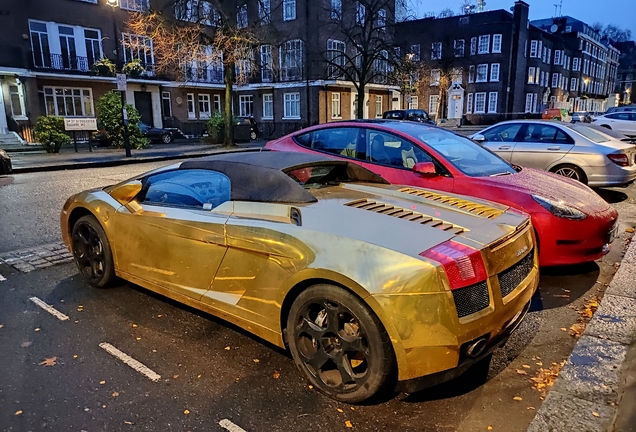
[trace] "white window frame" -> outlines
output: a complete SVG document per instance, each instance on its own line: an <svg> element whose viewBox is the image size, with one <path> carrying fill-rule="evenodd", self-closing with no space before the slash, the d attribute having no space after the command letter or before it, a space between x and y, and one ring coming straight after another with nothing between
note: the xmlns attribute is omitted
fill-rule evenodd
<svg viewBox="0 0 636 432"><path fill-rule="evenodd" d="M139 59L146 67L154 65L154 52L152 39L146 36L127 33L121 33L121 40L124 62L129 62L135 59ZM148 59L148 49L149 53L150 62L144 61L144 60ZM142 55L142 46L143 48L143 58ZM128 53L129 49L131 53Z"/></svg>
<svg viewBox="0 0 636 432"><path fill-rule="evenodd" d="M536 68L534 67L529 67L528 69L528 73L527 84L536 84L534 81Z"/></svg>
<svg viewBox="0 0 636 432"><path fill-rule="evenodd" d="M253 95L239 95L239 116L244 117L254 117L254 103L253 105L254 100Z"/></svg>
<svg viewBox="0 0 636 432"><path fill-rule="evenodd" d="M490 82L498 82L500 79L500 64L498 63L494 63L490 65Z"/></svg>
<svg viewBox="0 0 636 432"><path fill-rule="evenodd" d="M408 104L408 109L419 109L419 97L417 96L410 96L410 100Z"/></svg>
<svg viewBox="0 0 636 432"><path fill-rule="evenodd" d="M271 21L271 0L258 0L258 8L259 18L261 25L269 24Z"/></svg>
<svg viewBox="0 0 636 432"><path fill-rule="evenodd" d="M375 115L377 118L381 118L383 114L383 96L381 95L376 95L375 106L376 110L375 111Z"/></svg>
<svg viewBox="0 0 636 432"><path fill-rule="evenodd" d="M296 0L283 0L282 10L283 16L283 21L291 21L296 19L297 10L296 9L297 5L296 4Z"/></svg>
<svg viewBox="0 0 636 432"><path fill-rule="evenodd" d="M420 59L421 49L420 44L414 44L410 46L410 48L411 60L416 62L421 60Z"/></svg>
<svg viewBox="0 0 636 432"><path fill-rule="evenodd" d="M359 26L364 26L366 21L366 9L365 5L364 5L358 1L356 4L356 14L355 16L356 24L361 25Z"/></svg>
<svg viewBox="0 0 636 432"><path fill-rule="evenodd" d="M430 95L429 98L429 107L428 111L430 115L436 115L439 104L439 95Z"/></svg>
<svg viewBox="0 0 636 432"><path fill-rule="evenodd" d="M479 36L478 47L478 54L486 54L490 53L490 35L481 35Z"/></svg>
<svg viewBox="0 0 636 432"><path fill-rule="evenodd" d="M47 115L51 115L67 117L95 117L95 110L92 89L84 87L77 87L45 86L43 88L45 103L45 110ZM60 97L62 98L65 108L68 102L69 104L68 98L71 98L70 104L72 104L75 109L75 99L79 96L82 109L81 115L77 115L70 116L61 114L59 104ZM47 98L51 98L54 105L55 113L49 113L48 107ZM87 101L87 97L90 104L91 113L87 113L85 104ZM63 94L61 95L56 94L56 90L61 90ZM80 95L74 95L72 91L79 91ZM71 90L71 95L64 94L67 90ZM84 91L88 91L89 95L84 95Z"/></svg>
<svg viewBox="0 0 636 432"><path fill-rule="evenodd" d="M331 18L334 19L340 20L342 15L342 0L331 0L331 11L330 9Z"/></svg>
<svg viewBox="0 0 636 432"><path fill-rule="evenodd" d="M214 111L212 112L222 112L221 99L220 95L218 94L214 94L213 97L213 105L212 107Z"/></svg>
<svg viewBox="0 0 636 432"><path fill-rule="evenodd" d="M125 10L143 12L149 10L149 0L119 0L119 7Z"/></svg>
<svg viewBox="0 0 636 432"><path fill-rule="evenodd" d="M488 65L487 63L485 64L479 64L476 69L475 83L479 83L486 82L488 81ZM480 69L484 70L483 69L485 66L485 72L481 74L482 78L480 80Z"/></svg>
<svg viewBox="0 0 636 432"><path fill-rule="evenodd" d="M303 44L301 39L295 39L284 42L279 48L280 81L297 81L302 79L303 73ZM297 68L298 74L290 76L289 71L293 70Z"/></svg>
<svg viewBox="0 0 636 432"><path fill-rule="evenodd" d="M454 42L454 47L455 57L464 57L465 53L465 40L463 39L455 39Z"/></svg>
<svg viewBox="0 0 636 432"><path fill-rule="evenodd" d="M439 69L432 69L430 73L430 87L439 86L441 77L441 70Z"/></svg>
<svg viewBox="0 0 636 432"><path fill-rule="evenodd" d="M343 71L341 68L345 66L346 62L346 46L345 42L339 40L327 39L327 45L328 71L328 77L331 78L342 79L344 75Z"/></svg>
<svg viewBox="0 0 636 432"><path fill-rule="evenodd" d="M531 93L526 93L525 106L525 113L529 113L533 112L532 110L532 106L533 94Z"/></svg>
<svg viewBox="0 0 636 432"><path fill-rule="evenodd" d="M273 47L270 45L260 45L260 58L261 80L263 82L272 82L273 78L272 55Z"/></svg>
<svg viewBox="0 0 636 432"><path fill-rule="evenodd" d="M532 40L530 44L530 52L529 56L532 58L536 58L537 57L538 47L538 41L536 40Z"/></svg>
<svg viewBox="0 0 636 432"><path fill-rule="evenodd" d="M167 91L162 91L161 94L161 98L163 112L163 116L168 117L172 117L172 116L171 93ZM166 110L164 109L164 101L168 101L169 113L166 113Z"/></svg>
<svg viewBox="0 0 636 432"><path fill-rule="evenodd" d="M572 71L579 71L580 69L580 58L576 57L577 58L573 58L572 65Z"/></svg>
<svg viewBox="0 0 636 432"><path fill-rule="evenodd" d="M551 88L557 88L559 83L559 74L557 73L553 73L552 76Z"/></svg>
<svg viewBox="0 0 636 432"><path fill-rule="evenodd" d="M197 101L197 105L199 113L199 119L210 119L212 112L210 100L210 94L198 94ZM207 109L205 108L207 104Z"/></svg>
<svg viewBox="0 0 636 432"><path fill-rule="evenodd" d="M301 107L300 100L300 92L293 92L291 93L284 93L284 108L283 119L294 119L296 120L301 118L300 111Z"/></svg>
<svg viewBox="0 0 636 432"><path fill-rule="evenodd" d="M562 57L562 51L560 50L555 50L554 55L554 65L561 65L563 60Z"/></svg>
<svg viewBox="0 0 636 432"><path fill-rule="evenodd" d="M187 101L186 106L188 113L188 119L196 119L196 107L195 102L194 93L188 93L187 96Z"/></svg>
<svg viewBox="0 0 636 432"><path fill-rule="evenodd" d="M485 114L486 112L486 99L487 93L485 92L477 92L479 93L475 93L474 104L474 113L477 114ZM478 107L478 102L481 106L483 102L483 108ZM479 99L483 98L483 100Z"/></svg>
<svg viewBox="0 0 636 432"><path fill-rule="evenodd" d="M431 59L434 60L440 60L442 57L442 42L433 42L431 45Z"/></svg>
<svg viewBox="0 0 636 432"><path fill-rule="evenodd" d="M338 92L332 92L331 95L331 112L332 110L331 117L333 119L341 119L342 117L341 106L341 94Z"/></svg>
<svg viewBox="0 0 636 432"><path fill-rule="evenodd" d="M387 17L386 9L379 9L377 13L377 22L378 30L381 31L386 31Z"/></svg>
<svg viewBox="0 0 636 432"><path fill-rule="evenodd" d="M477 37L472 37L470 43L470 55L476 55L477 47Z"/></svg>
<svg viewBox="0 0 636 432"><path fill-rule="evenodd" d="M472 114L473 112L473 108L474 94L472 93L468 93L466 99L466 113L468 114Z"/></svg>
<svg viewBox="0 0 636 432"><path fill-rule="evenodd" d="M11 117L15 120L27 120L28 118L26 114L26 107L24 97L24 91L22 83L8 83L8 90L11 108ZM13 95L17 96L19 103L20 114L16 114L16 110L13 101ZM16 92L11 89L15 87L17 90Z"/></svg>
<svg viewBox="0 0 636 432"><path fill-rule="evenodd" d="M239 7L239 9L237 12L237 28L239 29L246 28L248 25L248 13L247 2Z"/></svg>
<svg viewBox="0 0 636 432"><path fill-rule="evenodd" d="M502 34L494 34L493 36L492 49L492 53L501 53L502 51Z"/></svg>
<svg viewBox="0 0 636 432"><path fill-rule="evenodd" d="M473 83L475 82L476 70L476 66L474 65L470 65L468 71L468 83Z"/></svg>
<svg viewBox="0 0 636 432"><path fill-rule="evenodd" d="M497 113L498 96L498 92L489 92L488 99L488 113Z"/></svg>

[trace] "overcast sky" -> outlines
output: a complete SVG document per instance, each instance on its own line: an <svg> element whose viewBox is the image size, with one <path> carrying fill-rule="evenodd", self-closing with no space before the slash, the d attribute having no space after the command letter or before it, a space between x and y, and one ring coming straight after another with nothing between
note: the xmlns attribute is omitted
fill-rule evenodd
<svg viewBox="0 0 636 432"><path fill-rule="evenodd" d="M562 0L562 15L568 15L590 24L598 21L605 24L612 23L632 31L632 39L636 38L636 0ZM463 0L410 0L419 18L426 12L439 13L442 9L451 8L457 15L461 6L464 2ZM554 17L555 12L555 4L561 0L524 0L530 7L530 20ZM514 0L486 0L486 10L504 9L509 10L514 4ZM472 0L474 4L477 0Z"/></svg>

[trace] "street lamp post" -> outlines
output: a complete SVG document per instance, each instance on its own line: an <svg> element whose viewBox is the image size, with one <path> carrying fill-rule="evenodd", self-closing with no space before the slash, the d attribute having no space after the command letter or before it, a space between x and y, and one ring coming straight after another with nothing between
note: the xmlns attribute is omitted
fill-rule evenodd
<svg viewBox="0 0 636 432"><path fill-rule="evenodd" d="M128 130L128 121L126 109L126 99L125 80L124 82L124 87L120 91L121 100L122 108L122 116L123 134L125 153L126 157L131 157L131 148ZM113 29L114 33L115 53L117 57L116 64L120 59L119 52L116 20L115 13L115 9L118 5L119 0L107 0L107 4L112 8Z"/></svg>

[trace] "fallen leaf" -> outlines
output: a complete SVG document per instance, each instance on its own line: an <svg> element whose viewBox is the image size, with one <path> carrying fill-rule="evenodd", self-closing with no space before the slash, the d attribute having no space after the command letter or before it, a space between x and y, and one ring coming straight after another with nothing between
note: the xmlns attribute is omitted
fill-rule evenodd
<svg viewBox="0 0 636 432"><path fill-rule="evenodd" d="M353 407L349 407L352 409L350 410L355 410L355 408Z"/></svg>
<svg viewBox="0 0 636 432"><path fill-rule="evenodd" d="M112 393L111 396L113 397L117 397L119 396L119 392L116 391Z"/></svg>
<svg viewBox="0 0 636 432"><path fill-rule="evenodd" d="M227 346L223 349L228 350L232 349L229 347L231 346Z"/></svg>
<svg viewBox="0 0 636 432"><path fill-rule="evenodd" d="M132 327L135 328L138 326L136 324L132 324Z"/></svg>
<svg viewBox="0 0 636 432"><path fill-rule="evenodd" d="M517 371L516 369L517 374L524 375L528 375L526 371L524 370L517 369Z"/></svg>
<svg viewBox="0 0 636 432"><path fill-rule="evenodd" d="M592 415L595 417L599 417L599 414L596 412L592 412Z"/></svg>
<svg viewBox="0 0 636 432"><path fill-rule="evenodd" d="M161 314L158 314L157 317L160 318L164 315Z"/></svg>
<svg viewBox="0 0 636 432"><path fill-rule="evenodd" d="M173 376L173 379L176 379L180 376L177 374Z"/></svg>
<svg viewBox="0 0 636 432"><path fill-rule="evenodd" d="M625 232L630 233L634 233L635 229L634 231L634 228L629 227L625 229Z"/></svg>
<svg viewBox="0 0 636 432"><path fill-rule="evenodd" d="M40 328L35 328L34 330L35 332L39 332L40 330Z"/></svg>
<svg viewBox="0 0 636 432"><path fill-rule="evenodd" d="M341 408L337 408L337 410L339 413L343 413L344 412Z"/></svg>
<svg viewBox="0 0 636 432"><path fill-rule="evenodd" d="M128 425L132 425L133 423L129 421L124 421L124 423Z"/></svg>
<svg viewBox="0 0 636 432"><path fill-rule="evenodd" d="M154 353L158 352L154 349L151 351Z"/></svg>
<svg viewBox="0 0 636 432"><path fill-rule="evenodd" d="M15 415L22 415L23 413L23 411L21 410L19 410L15 412Z"/></svg>
<svg viewBox="0 0 636 432"><path fill-rule="evenodd" d="M141 337L137 337L136 339L137 341L141 340Z"/></svg>
<svg viewBox="0 0 636 432"><path fill-rule="evenodd" d="M563 298L567 298L571 297L567 294L557 294L552 296L555 296L553 297Z"/></svg>
<svg viewBox="0 0 636 432"><path fill-rule="evenodd" d="M493 430L493 427L489 425L487 428L487 430L490 430L488 431Z"/></svg>
<svg viewBox="0 0 636 432"><path fill-rule="evenodd" d="M308 385L309 390L310 389L313 389L313 386L312 385Z"/></svg>
<svg viewBox="0 0 636 432"><path fill-rule="evenodd" d="M102 408L106 408L106 405L102 405Z"/></svg>
<svg viewBox="0 0 636 432"><path fill-rule="evenodd" d="M536 410L536 408L532 406L528 406L527 409L528 410Z"/></svg>
<svg viewBox="0 0 636 432"><path fill-rule="evenodd" d="M565 332L567 332L567 328L563 327L560 329Z"/></svg>
<svg viewBox="0 0 636 432"><path fill-rule="evenodd" d="M190 413L191 412L187 409L185 409L183 413L186 415L189 415Z"/></svg>
<svg viewBox="0 0 636 432"><path fill-rule="evenodd" d="M98 383L101 385L107 384L106 383L106 381L103 380Z"/></svg>
<svg viewBox="0 0 636 432"><path fill-rule="evenodd" d="M39 365L48 366L52 366L56 365L56 357L53 357L49 358L45 358L45 360L40 363L39 364Z"/></svg>
<svg viewBox="0 0 636 432"><path fill-rule="evenodd" d="M530 366L525 364L521 366L524 368L529 369L532 367Z"/></svg>
<svg viewBox="0 0 636 432"><path fill-rule="evenodd" d="M235 381L239 381L240 379L238 376L235 380Z"/></svg>
<svg viewBox="0 0 636 432"><path fill-rule="evenodd" d="M345 420L345 426L348 428L352 428L353 426L351 422L352 421L347 420L346 422Z"/></svg>
<svg viewBox="0 0 636 432"><path fill-rule="evenodd" d="M258 359L253 359L254 364L255 363L259 363L261 361Z"/></svg>
<svg viewBox="0 0 636 432"><path fill-rule="evenodd" d="M197 378L201 378L202 375L199 374L197 377Z"/></svg>
<svg viewBox="0 0 636 432"><path fill-rule="evenodd" d="M274 370L272 374L272 376L275 380L276 379L280 378L280 372L276 370Z"/></svg>
<svg viewBox="0 0 636 432"><path fill-rule="evenodd" d="M24 348L28 347L32 345L32 342L28 341L27 342L23 342L21 345L22 348Z"/></svg>
<svg viewBox="0 0 636 432"><path fill-rule="evenodd" d="M76 359L78 358L78 355L73 355L73 358Z"/></svg>
<svg viewBox="0 0 636 432"><path fill-rule="evenodd" d="M79 323L79 320L75 320L74 323Z"/></svg>
<svg viewBox="0 0 636 432"><path fill-rule="evenodd" d="M0 324L0 329L4 327L4 325L2 324Z"/></svg>
<svg viewBox="0 0 636 432"><path fill-rule="evenodd" d="M522 397L517 396L513 397L513 400L517 401L521 401L524 399L520 398Z"/></svg>
<svg viewBox="0 0 636 432"><path fill-rule="evenodd" d="M543 366L543 363L541 362L537 362L536 365L541 366Z"/></svg>

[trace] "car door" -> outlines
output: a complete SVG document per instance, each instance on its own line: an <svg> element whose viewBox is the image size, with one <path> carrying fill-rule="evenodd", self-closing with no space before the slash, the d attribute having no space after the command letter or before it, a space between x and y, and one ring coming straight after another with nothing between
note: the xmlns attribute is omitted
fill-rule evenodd
<svg viewBox="0 0 636 432"><path fill-rule="evenodd" d="M615 130L626 135L632 135L636 134L636 113L628 112L621 112L619 113L614 113L607 117L612 119L611 127Z"/></svg>
<svg viewBox="0 0 636 432"><path fill-rule="evenodd" d="M505 124L497 125L481 133L484 137L486 141L478 142L484 147L495 153L510 163L514 149L517 144L516 139L523 125L522 123L507 123Z"/></svg>
<svg viewBox="0 0 636 432"><path fill-rule="evenodd" d="M540 169L546 169L565 156L574 146L574 140L565 132L552 124L536 122L538 123L528 123L520 133L519 139L514 148L511 161L513 164Z"/></svg>
<svg viewBox="0 0 636 432"><path fill-rule="evenodd" d="M229 214L216 208L230 200L230 181L224 174L208 170L175 170L151 175L143 181L144 187L136 199L118 210L115 222L117 236L122 240L115 244L115 255L119 270L177 293L198 300L209 288L227 249L225 234L225 225Z"/></svg>

